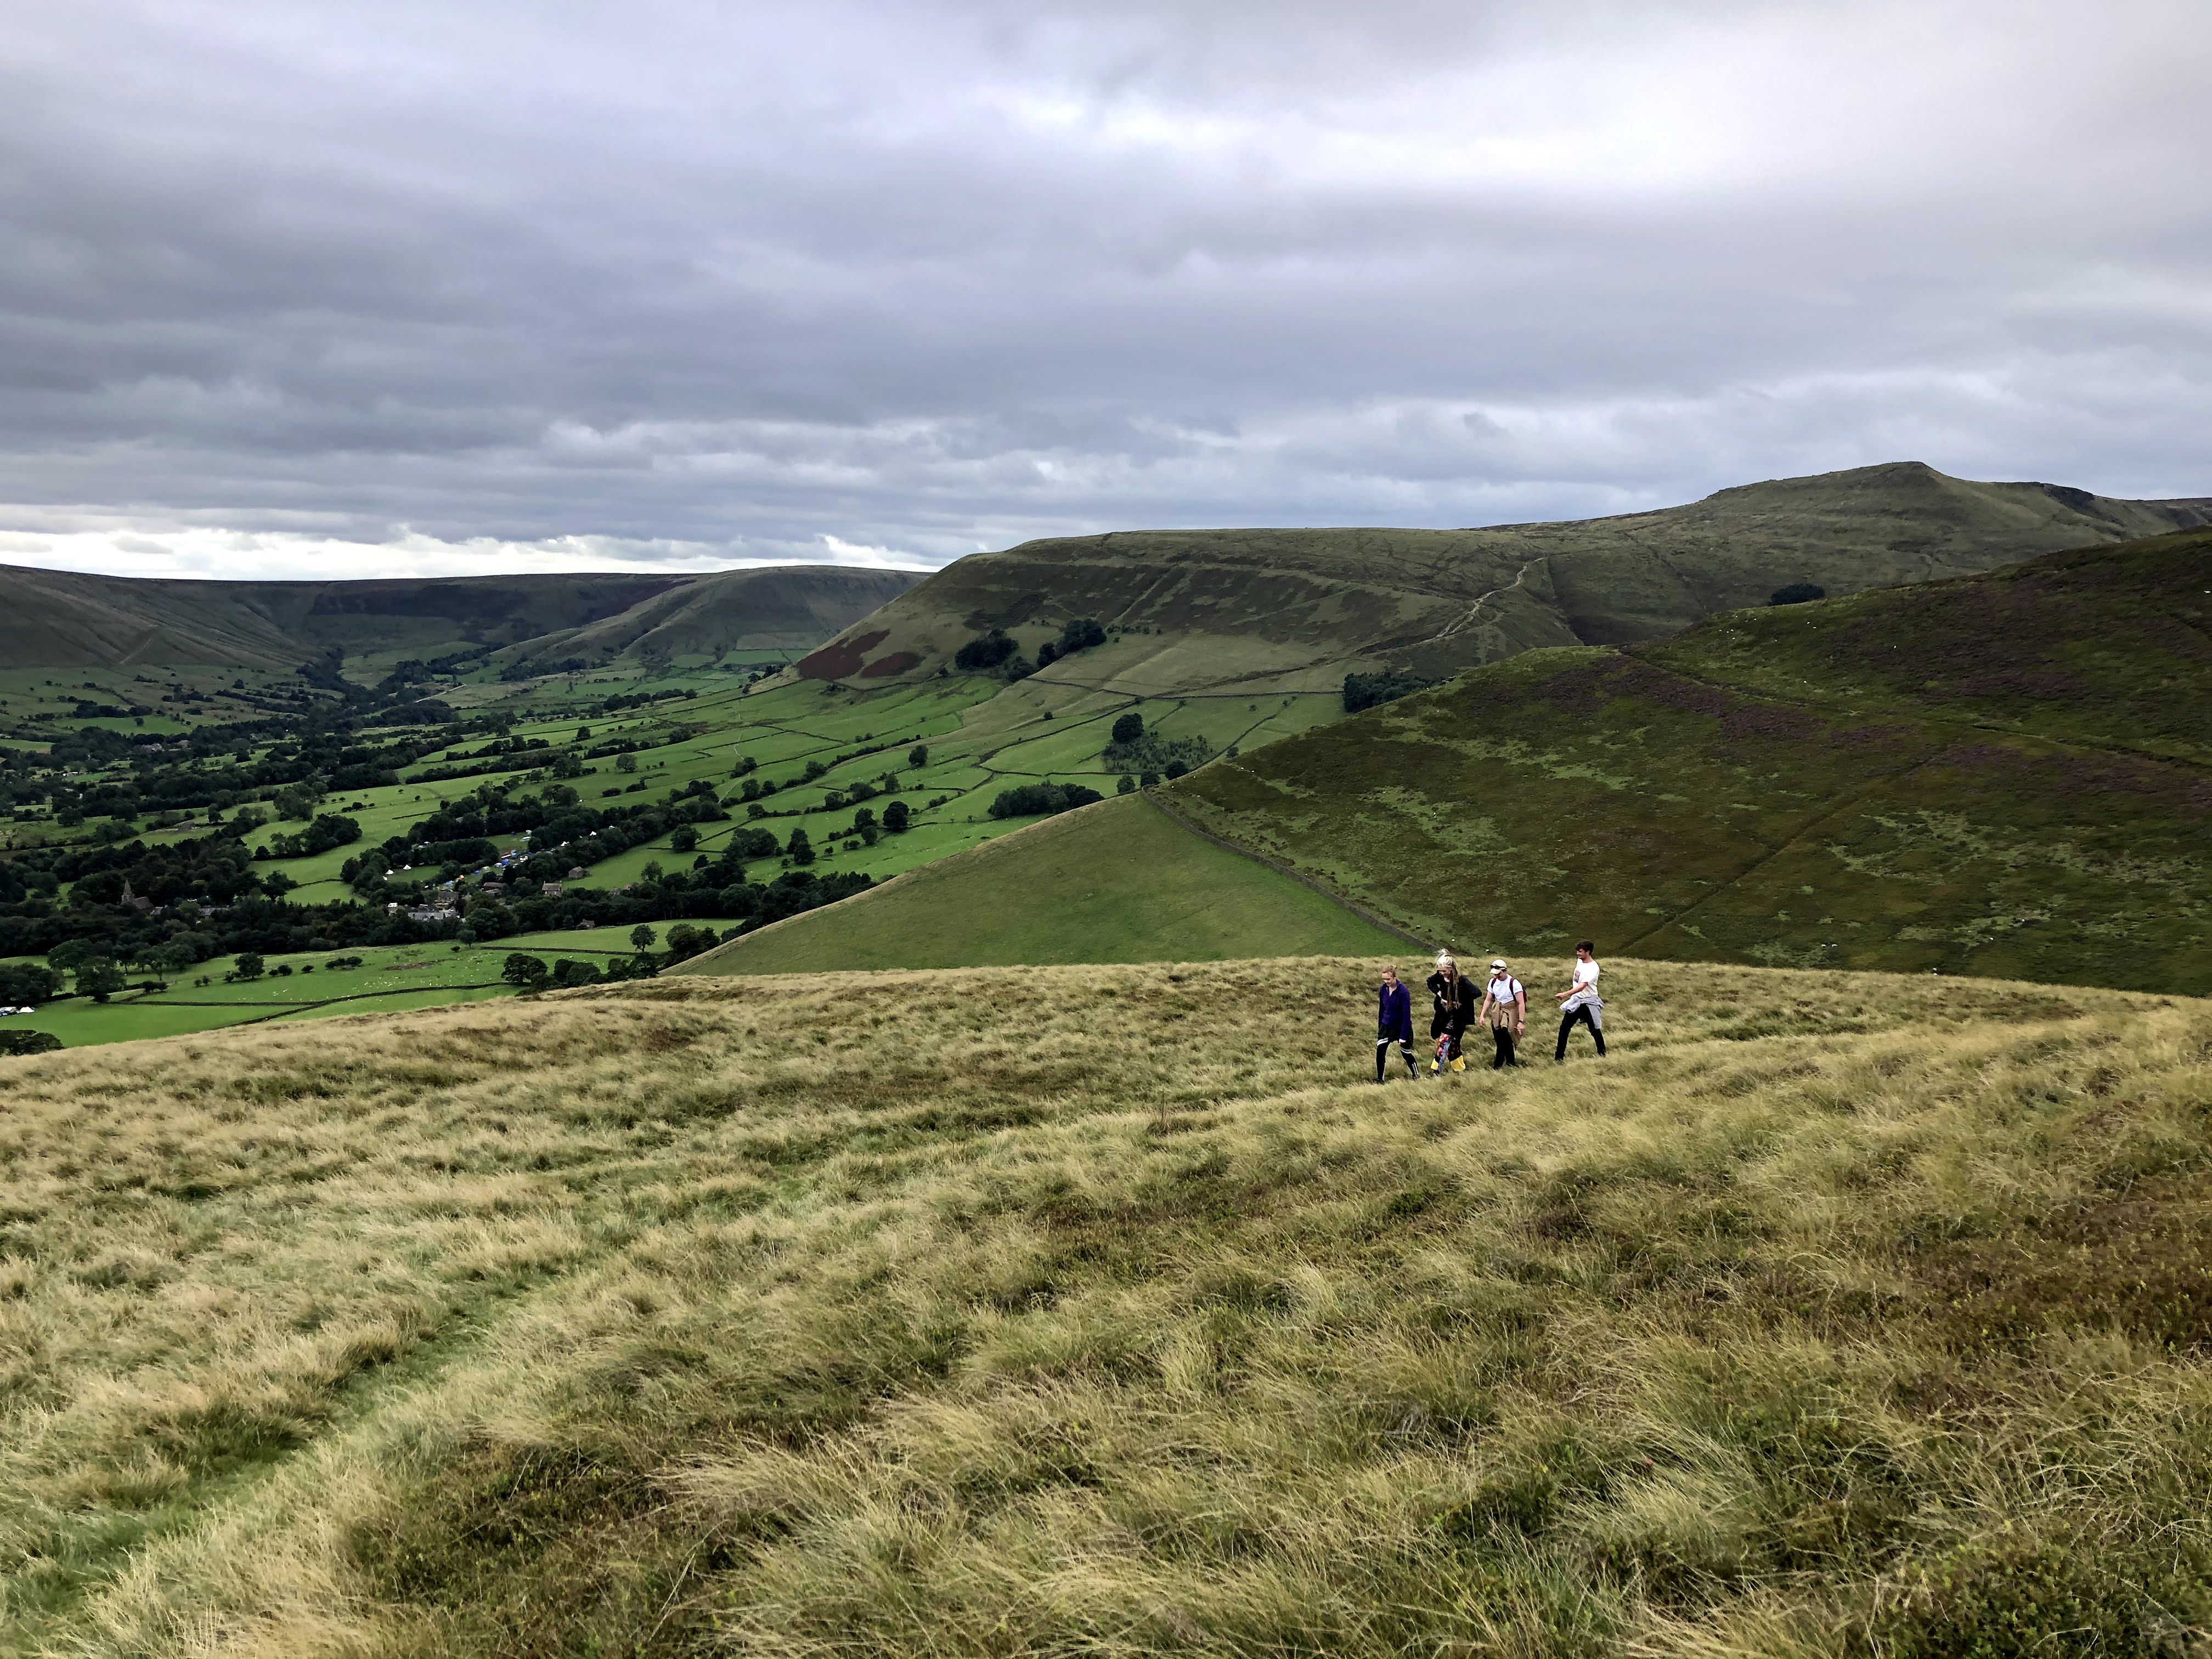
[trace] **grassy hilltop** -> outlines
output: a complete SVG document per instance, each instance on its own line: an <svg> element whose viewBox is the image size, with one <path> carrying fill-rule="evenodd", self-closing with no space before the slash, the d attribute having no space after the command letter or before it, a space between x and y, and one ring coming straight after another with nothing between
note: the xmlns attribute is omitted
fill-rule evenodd
<svg viewBox="0 0 2212 1659"><path fill-rule="evenodd" d="M2087 989L1614 961L1612 1060L1382 1090L1364 1082L1372 962L1317 961L883 975L862 1000L845 979L689 980L0 1063L0 1651L96 1656L1078 1653L2006 1656L2199 1651L2212 1627L2212 1422L2208 1004Z"/></svg>
<svg viewBox="0 0 2212 1659"><path fill-rule="evenodd" d="M1177 807L1209 830L1305 871L1415 931L1474 950L1560 954L1583 933L1637 956L1939 971L2203 992L2212 983L2212 533L2199 532L2053 556L1980 576L1721 617L1669 639L1622 649L1535 652L1314 733L1202 769L1169 788Z"/></svg>
<svg viewBox="0 0 2212 1659"><path fill-rule="evenodd" d="M1964 482L1909 462L1742 486L1683 507L1601 520L1454 531L1360 528L1127 532L1040 541L960 560L854 624L799 665L799 673L858 685L933 674L979 632L1004 629L1031 655L1069 619L1094 617L1115 635L1111 644L1043 669L1043 678L1145 696L1334 691L1348 669L1387 666L1435 678L1535 647L1647 640L1718 612L1763 604L1777 588L1809 580L1835 593L1979 571L2055 550L2212 523L2207 503L2120 501L2056 485Z"/></svg>
<svg viewBox="0 0 2212 1659"><path fill-rule="evenodd" d="M1213 961L1264 956L1358 955L1404 949L1407 942L1291 877L1192 835L1140 794L1101 801L918 868L850 899L749 933L675 966L674 973L706 975L1041 963Z"/></svg>

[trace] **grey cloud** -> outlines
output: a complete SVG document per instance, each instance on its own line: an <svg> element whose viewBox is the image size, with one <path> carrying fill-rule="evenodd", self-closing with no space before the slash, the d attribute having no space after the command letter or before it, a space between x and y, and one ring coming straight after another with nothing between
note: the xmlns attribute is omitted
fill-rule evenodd
<svg viewBox="0 0 2212 1659"><path fill-rule="evenodd" d="M2194 180L2212 122L2194 91L2212 57L2202 9L2148 0L1794 7L1778 0L1648 9L1601 4L853 5L174 5L90 0L24 16L1 48L0 529L203 527L376 542L404 535L586 547L608 561L819 556L824 538L935 561L1029 534L1143 523L1469 522L1657 505L1746 478L1912 455L1965 473L2056 477L2117 493L2201 493L2212 374L2212 228Z"/></svg>

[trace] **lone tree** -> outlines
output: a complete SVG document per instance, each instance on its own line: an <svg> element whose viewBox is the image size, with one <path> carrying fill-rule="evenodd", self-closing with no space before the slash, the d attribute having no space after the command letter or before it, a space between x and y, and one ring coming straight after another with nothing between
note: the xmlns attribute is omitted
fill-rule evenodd
<svg viewBox="0 0 2212 1659"><path fill-rule="evenodd" d="M1136 742L1143 737L1145 728L1142 715L1133 709L1118 717L1111 729L1111 740L1117 744L1124 744Z"/></svg>
<svg viewBox="0 0 2212 1659"><path fill-rule="evenodd" d="M76 988L81 994L88 995L94 1003L104 1004L113 993L125 988L127 981L121 969L111 958L96 957L82 964L76 971Z"/></svg>
<svg viewBox="0 0 2212 1659"><path fill-rule="evenodd" d="M656 942L657 935L655 930L649 926L641 924L633 928L629 935L629 941L635 950L642 951L649 948Z"/></svg>
<svg viewBox="0 0 2212 1659"><path fill-rule="evenodd" d="M804 828L793 828L786 849L787 855L793 863L803 866L814 862L815 854L809 836Z"/></svg>
<svg viewBox="0 0 2212 1659"><path fill-rule="evenodd" d="M918 744L909 750L907 757L909 767L918 769L927 766L930 752L927 744Z"/></svg>
<svg viewBox="0 0 2212 1659"><path fill-rule="evenodd" d="M250 981L259 978L264 971L264 957L259 953L249 951L240 953L236 957L234 969L239 978Z"/></svg>
<svg viewBox="0 0 2212 1659"><path fill-rule="evenodd" d="M896 834L906 832L909 824L909 809L905 802L895 799L887 805L883 815L883 826L887 832Z"/></svg>

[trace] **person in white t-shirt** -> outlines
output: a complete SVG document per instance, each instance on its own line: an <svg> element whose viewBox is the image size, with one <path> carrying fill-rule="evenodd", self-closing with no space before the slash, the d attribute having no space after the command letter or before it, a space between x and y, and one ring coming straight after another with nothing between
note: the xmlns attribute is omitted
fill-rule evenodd
<svg viewBox="0 0 2212 1659"><path fill-rule="evenodd" d="M1569 1035L1578 1022L1589 1024L1600 1058L1607 1053L1603 1026L1603 1002L1596 989L1601 970L1595 957L1593 942L1586 940L1578 943L1572 981L1569 988L1555 994L1563 1012L1555 1052L1555 1062L1564 1062Z"/></svg>
<svg viewBox="0 0 2212 1659"><path fill-rule="evenodd" d="M1519 1065L1515 1054L1515 1041L1525 1032L1526 994L1524 987L1510 972L1504 959L1493 959L1478 1018L1492 1030L1495 1048L1494 1070Z"/></svg>

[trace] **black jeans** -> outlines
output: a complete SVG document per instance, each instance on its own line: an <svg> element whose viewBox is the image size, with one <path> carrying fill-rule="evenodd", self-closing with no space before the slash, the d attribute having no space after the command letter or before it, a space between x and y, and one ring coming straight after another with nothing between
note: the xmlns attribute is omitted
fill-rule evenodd
<svg viewBox="0 0 2212 1659"><path fill-rule="evenodd" d="M1419 1078L1419 1073L1410 1041L1404 1037L1385 1034L1377 1036L1376 1048L1376 1080L1379 1083L1384 1079L1386 1060L1389 1045L1395 1041L1410 1077Z"/></svg>
<svg viewBox="0 0 2212 1659"><path fill-rule="evenodd" d="M1607 1054L1605 1037L1590 1009L1586 1006L1573 1009L1565 1013L1559 1028L1554 1060L1565 1060L1569 1035L1578 1022L1588 1024L1595 1044L1597 1054L1601 1057Z"/></svg>
<svg viewBox="0 0 2212 1659"><path fill-rule="evenodd" d="M1493 1061L1493 1070L1518 1065L1515 1054L1515 1036L1513 1028L1510 1025L1492 1026L1496 1053Z"/></svg>

